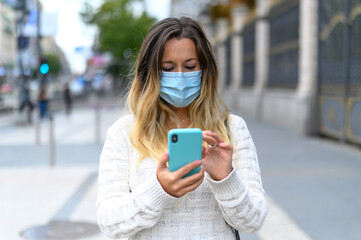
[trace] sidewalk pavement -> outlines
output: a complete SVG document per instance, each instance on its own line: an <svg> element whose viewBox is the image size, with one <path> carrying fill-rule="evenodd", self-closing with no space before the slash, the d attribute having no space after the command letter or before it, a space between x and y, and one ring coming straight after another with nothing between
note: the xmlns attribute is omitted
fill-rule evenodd
<svg viewBox="0 0 361 240"><path fill-rule="evenodd" d="M47 224L52 221L86 222L91 224L85 233L93 234L77 239L109 239L96 228L95 204L96 198L96 180L99 157L106 130L119 116L122 111L116 107L101 110L101 142L96 144L94 109L76 109L69 118L61 113L55 114L55 126L56 158L55 167L48 167L47 123L42 123L41 145L35 145L34 127L26 127L12 126L0 121L0 238L5 240L24 239L20 234L29 229ZM269 214L263 227L257 235L241 235L243 240L279 240L340 239L357 240L361 235L360 221L361 197L358 190L361 183L361 151L357 148L334 142L317 138L306 138L280 128L246 118L247 123L257 147L263 182L269 201ZM78 224L78 232L85 230Z"/></svg>
<svg viewBox="0 0 361 240"><path fill-rule="evenodd" d="M96 226L95 206L96 192L96 179L92 174L97 172L97 165L91 166L75 166L50 168L46 167L28 167L0 169L0 179L1 199L0 208L1 212L0 223L1 228L0 233L0 239L8 240L23 239L60 239L58 238L35 238L45 231L39 231L38 234L32 233L33 238L23 238L20 234L27 230L45 225L52 221L88 222ZM91 230L94 235L80 239L109 239L98 231ZM86 189L81 189L81 185L91 175L91 185L87 186ZM78 193L82 191L81 196L77 198L72 197Z"/></svg>
<svg viewBox="0 0 361 240"><path fill-rule="evenodd" d="M16 106L16 102L17 100L14 94L1 94L0 92L0 114L7 112L12 111L15 106Z"/></svg>
<svg viewBox="0 0 361 240"><path fill-rule="evenodd" d="M281 239L312 239L319 240L323 239L334 240L342 239L353 240L361 239L361 196L360 192L361 180L361 146L356 146L318 137L305 137L275 126L245 118L257 148L264 187L269 199L270 211L263 228L259 234L260 239L268 239L272 240Z"/></svg>
<svg viewBox="0 0 361 240"><path fill-rule="evenodd" d="M97 126L97 116L94 108L75 109L71 115L67 117L63 112L54 113L55 167L50 167L49 162L49 121L41 122L40 127L40 142L36 145L35 126L20 126L15 124L18 117L17 113L0 117L0 240L33 239L109 239L99 231L96 222L95 209L98 163L107 128L124 112L119 107L109 106L103 106L100 111L99 118L99 126ZM77 228L69 230L69 226L52 227L51 223L61 221L69 222ZM59 231L64 233L71 231L70 235L84 237L78 238L65 237L57 238ZM40 237L46 233L53 235L46 238ZM100 134L97 136L97 128Z"/></svg>

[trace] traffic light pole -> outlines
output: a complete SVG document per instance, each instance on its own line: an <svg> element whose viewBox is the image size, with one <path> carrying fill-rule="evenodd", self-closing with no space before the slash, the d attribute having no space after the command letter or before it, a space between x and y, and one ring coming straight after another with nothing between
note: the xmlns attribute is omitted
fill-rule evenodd
<svg viewBox="0 0 361 240"><path fill-rule="evenodd" d="M18 9L20 13L20 17L17 20L17 27L19 36L18 37L18 60L20 71L19 83L20 87L20 94L22 95L19 100L26 97L26 96L23 95L25 91L24 90L26 87L26 81L25 77L24 70L22 55L23 50L24 38L23 32L25 23L26 5L25 0L23 2L23 3L19 9ZM20 104L22 104L21 101Z"/></svg>
<svg viewBox="0 0 361 240"><path fill-rule="evenodd" d="M37 55L38 60L37 63L37 75L39 85L41 82L41 74L40 69L42 54L41 43L40 45L41 38L41 34L40 29L41 25L41 21L40 16L41 18L40 9L40 0L37 0L37 32L36 37Z"/></svg>
<svg viewBox="0 0 361 240"><path fill-rule="evenodd" d="M41 85L41 79L42 77L40 72L40 68L42 52L41 48L40 39L41 41L40 28L41 24L40 19L40 0L37 0L37 33L36 37L37 55L37 78L39 86ZM41 127L40 123L41 119L40 118L40 114L38 114L36 115L36 119L35 134L36 144L39 145L41 140L40 137L41 131L40 127Z"/></svg>
<svg viewBox="0 0 361 240"><path fill-rule="evenodd" d="M39 92L46 89L47 79L46 80L47 74L49 70L49 66L47 64L47 69L45 72L43 69L43 62L44 60L42 56L42 51L40 42L41 40L41 23L40 4L40 0L36 0L37 2L37 35L36 40L38 60L37 73L38 82L39 86L38 90ZM54 168L55 164L55 147L54 124L54 120L53 116L51 112L48 112L49 120L49 156L49 166ZM41 126L40 122L41 120L40 113L37 118L36 125L36 143L40 145L40 138Z"/></svg>

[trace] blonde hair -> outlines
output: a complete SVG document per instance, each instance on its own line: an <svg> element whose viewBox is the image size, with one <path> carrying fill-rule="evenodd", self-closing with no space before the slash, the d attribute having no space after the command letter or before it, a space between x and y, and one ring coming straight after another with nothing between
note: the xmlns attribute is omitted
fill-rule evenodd
<svg viewBox="0 0 361 240"><path fill-rule="evenodd" d="M170 129L166 122L169 120L180 123L174 112L171 108L169 104L160 98L160 74L161 69L160 64L165 44L169 40L173 38L179 39L184 38L190 38L195 44L197 53L202 71L202 80L200 96L189 105L190 117L191 123L189 127L199 128L203 130L211 130L217 133L226 141L230 141L225 123L228 118L229 113L218 92L218 72L211 46L199 24L191 18L181 17L183 18L167 18L159 22L152 27L145 38L139 53L135 71L135 76L128 95L127 100L128 108L134 116L134 122L131 131L131 141L134 146L140 153L140 160L149 157L156 161L167 151L167 134Z"/></svg>

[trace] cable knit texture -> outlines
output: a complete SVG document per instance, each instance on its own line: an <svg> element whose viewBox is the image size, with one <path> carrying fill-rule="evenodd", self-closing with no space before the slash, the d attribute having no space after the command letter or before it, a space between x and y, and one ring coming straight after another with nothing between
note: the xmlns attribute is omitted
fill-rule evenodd
<svg viewBox="0 0 361 240"><path fill-rule="evenodd" d="M101 230L113 238L136 239L183 239L201 240L212 239L216 240L223 239L235 239L231 226L241 232L251 233L257 231L261 226L267 214L267 205L260 175L260 171L255 146L244 120L236 115L230 115L229 126L234 139L233 170L228 177L220 181L214 181L207 173L202 184L195 190L180 198L174 198L165 192L156 177L156 162L148 157L136 165L139 155L138 151L134 148L130 141L130 131L133 118L130 114L119 119L108 129L106 139L100 159L100 163L98 183L97 218Z"/></svg>

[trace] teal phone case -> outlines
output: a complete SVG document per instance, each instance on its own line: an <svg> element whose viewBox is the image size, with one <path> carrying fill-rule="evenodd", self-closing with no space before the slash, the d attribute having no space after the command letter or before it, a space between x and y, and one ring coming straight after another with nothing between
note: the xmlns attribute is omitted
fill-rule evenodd
<svg viewBox="0 0 361 240"><path fill-rule="evenodd" d="M177 170L187 164L196 160L201 160L202 154L202 133L201 129L195 128L187 128L185 129L173 129L168 132L168 140L169 162L169 170L173 172ZM197 167L183 177L187 177L200 171L201 167ZM172 142L173 135L177 135L177 142Z"/></svg>

